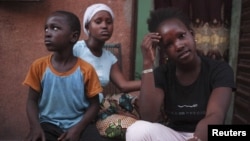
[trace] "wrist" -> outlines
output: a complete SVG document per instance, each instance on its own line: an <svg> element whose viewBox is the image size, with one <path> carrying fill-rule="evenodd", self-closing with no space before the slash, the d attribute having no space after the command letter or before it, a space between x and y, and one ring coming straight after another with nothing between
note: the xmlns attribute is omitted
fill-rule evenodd
<svg viewBox="0 0 250 141"><path fill-rule="evenodd" d="M153 72L153 68L148 68L150 69L145 69L141 72L144 74Z"/></svg>
<svg viewBox="0 0 250 141"><path fill-rule="evenodd" d="M143 64L143 69L148 69L153 68L154 64L154 63L150 61L145 61L144 59Z"/></svg>

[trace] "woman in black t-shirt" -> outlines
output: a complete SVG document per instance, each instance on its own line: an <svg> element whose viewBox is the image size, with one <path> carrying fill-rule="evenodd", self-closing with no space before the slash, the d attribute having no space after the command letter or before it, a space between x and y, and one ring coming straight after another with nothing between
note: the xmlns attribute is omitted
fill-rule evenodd
<svg viewBox="0 0 250 141"><path fill-rule="evenodd" d="M141 91L138 102L140 115L142 120L136 122L127 129L126 138L127 141L151 141L155 140L160 141L196 141L200 140L207 141L207 128L209 124L223 124L228 109L232 98L232 92L235 88L233 69L225 62L212 60L198 55L196 49L196 43L194 37L194 33L190 25L189 19L179 10L171 8L166 9L159 9L152 12L148 21L148 28L150 32L144 38L141 47L143 58L143 70ZM167 54L168 58L168 62L154 69L154 62L156 49ZM168 119L166 124L159 123L162 119L162 112Z"/></svg>

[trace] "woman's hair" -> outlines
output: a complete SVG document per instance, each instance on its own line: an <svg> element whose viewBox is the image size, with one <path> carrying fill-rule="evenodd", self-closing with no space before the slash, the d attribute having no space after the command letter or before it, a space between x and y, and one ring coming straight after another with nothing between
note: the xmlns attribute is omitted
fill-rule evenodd
<svg viewBox="0 0 250 141"><path fill-rule="evenodd" d="M163 21L171 19L178 19L182 22L183 22L185 26L189 29L191 29L191 22L188 16L181 11L182 10L175 8L170 7L166 8L163 8L155 10L150 12L150 16L147 21L148 26L148 30L151 32L155 32L158 27Z"/></svg>
<svg viewBox="0 0 250 141"><path fill-rule="evenodd" d="M55 15L57 14L62 15L66 17L66 21L67 21L72 31L77 31L79 32L79 36L80 36L81 30L81 26L79 18L74 14L70 12L66 11L62 11L58 10L60 11L56 11L51 14L51 15Z"/></svg>

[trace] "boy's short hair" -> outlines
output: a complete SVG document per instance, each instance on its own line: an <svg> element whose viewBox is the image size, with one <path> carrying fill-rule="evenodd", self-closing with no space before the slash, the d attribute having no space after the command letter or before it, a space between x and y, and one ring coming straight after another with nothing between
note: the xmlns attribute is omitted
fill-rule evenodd
<svg viewBox="0 0 250 141"><path fill-rule="evenodd" d="M158 27L163 21L171 19L178 19L183 22L188 29L191 29L191 22L188 16L185 14L179 9L171 7L167 7L169 8L161 8L150 12L150 16L147 21L148 26L148 30L151 32L155 32Z"/></svg>
<svg viewBox="0 0 250 141"><path fill-rule="evenodd" d="M67 21L72 31L77 31L79 32L79 36L80 36L81 30L81 26L79 18L73 13L71 12L59 10L54 12L50 15L59 14L60 14L66 17L67 19Z"/></svg>

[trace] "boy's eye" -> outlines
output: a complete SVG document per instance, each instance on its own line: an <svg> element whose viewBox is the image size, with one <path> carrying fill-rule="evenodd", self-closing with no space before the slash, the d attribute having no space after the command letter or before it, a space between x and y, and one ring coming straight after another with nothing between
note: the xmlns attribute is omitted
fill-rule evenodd
<svg viewBox="0 0 250 141"><path fill-rule="evenodd" d="M53 27L53 30L56 31L60 28L57 27Z"/></svg>

